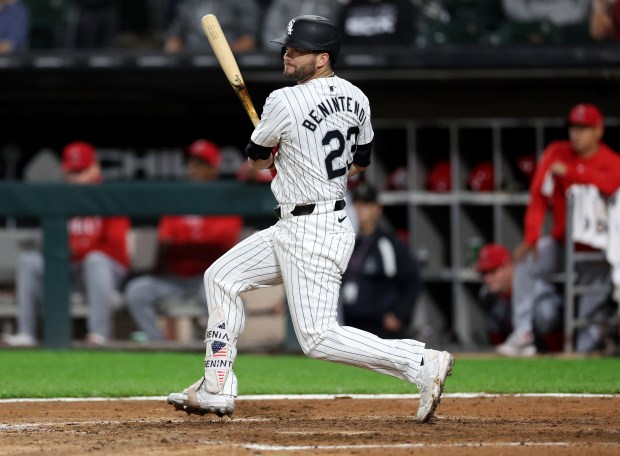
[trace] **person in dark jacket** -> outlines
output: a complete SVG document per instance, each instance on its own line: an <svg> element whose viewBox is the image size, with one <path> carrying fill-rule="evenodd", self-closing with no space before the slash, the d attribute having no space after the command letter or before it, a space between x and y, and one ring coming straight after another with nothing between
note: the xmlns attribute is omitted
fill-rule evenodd
<svg viewBox="0 0 620 456"><path fill-rule="evenodd" d="M354 208L358 217L359 225L354 250L347 269L343 276L340 297L341 320L346 325L370 332L382 338L398 339L406 337L411 320L414 306L421 287L421 280L418 266L410 254L407 247L382 220L382 208L377 199L377 192L370 186L362 183L353 193Z"/></svg>
<svg viewBox="0 0 620 456"><path fill-rule="evenodd" d="M28 49L29 43L30 21L30 11L28 6L18 0L0 0L0 55L11 55Z"/></svg>

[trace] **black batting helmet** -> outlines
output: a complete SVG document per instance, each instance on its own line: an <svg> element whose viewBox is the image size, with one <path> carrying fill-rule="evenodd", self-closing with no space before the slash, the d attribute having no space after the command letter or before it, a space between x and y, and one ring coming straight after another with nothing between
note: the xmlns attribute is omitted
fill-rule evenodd
<svg viewBox="0 0 620 456"><path fill-rule="evenodd" d="M341 39L340 31L331 21L323 17L314 15L303 15L294 18L289 22L286 29L287 33L281 37L271 40L272 42L283 45L282 56L284 56L286 46L301 49L306 49L315 51L326 52L330 55L332 65L336 61L340 49Z"/></svg>

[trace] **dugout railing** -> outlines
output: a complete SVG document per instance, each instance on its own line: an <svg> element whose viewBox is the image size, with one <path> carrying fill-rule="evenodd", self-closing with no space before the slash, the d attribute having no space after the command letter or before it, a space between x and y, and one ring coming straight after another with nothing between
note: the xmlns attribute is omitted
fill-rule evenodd
<svg viewBox="0 0 620 456"><path fill-rule="evenodd" d="M48 348L69 348L71 340L70 293L70 260L67 231L67 221L69 217L83 215L100 215L104 216L123 215L131 218L189 214L204 215L216 214L221 215L262 216L272 213L276 203L268 185L221 181L205 184L166 182L158 183L108 183L100 185L81 186L62 184L40 184L0 183L0 217L35 218L39 220L43 236L44 273L43 296L43 345Z"/></svg>
<svg viewBox="0 0 620 456"><path fill-rule="evenodd" d="M580 310L578 306L580 297L587 294L600 294L609 279L612 290L618 286L613 279L618 273L614 274L614 264L618 261L608 252L610 247L615 250L610 244L611 226L618 223L613 212L608 211L610 199L603 196L593 186L573 185L568 190L566 195L567 199L564 286L564 352L571 353L575 351L577 330L596 323L605 332L617 330L620 323L620 302L615 302L617 309L608 319L600 308L592 309L587 313ZM586 283L582 279L582 272L587 268L592 272L596 268L604 279L595 283ZM618 297L614 291L602 305L606 305ZM594 199L585 197L589 186L595 192ZM591 236L582 234L584 230L577 227L578 223L584 225ZM578 243L590 246L592 250L577 249ZM585 214L577 206L590 206ZM620 193L617 192L609 198L618 198Z"/></svg>

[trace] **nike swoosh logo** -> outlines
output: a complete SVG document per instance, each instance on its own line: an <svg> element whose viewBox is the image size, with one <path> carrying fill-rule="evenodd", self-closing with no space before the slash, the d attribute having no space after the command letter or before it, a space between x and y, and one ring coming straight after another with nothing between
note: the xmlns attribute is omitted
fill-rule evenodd
<svg viewBox="0 0 620 456"><path fill-rule="evenodd" d="M345 216L341 218L338 218L338 222L341 223L348 217L346 216Z"/></svg>

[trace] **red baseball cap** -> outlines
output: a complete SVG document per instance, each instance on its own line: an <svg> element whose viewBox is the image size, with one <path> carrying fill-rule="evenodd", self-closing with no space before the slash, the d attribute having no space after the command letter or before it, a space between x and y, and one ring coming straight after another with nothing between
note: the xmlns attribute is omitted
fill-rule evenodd
<svg viewBox="0 0 620 456"><path fill-rule="evenodd" d="M219 167L221 160L220 148L215 143L202 139L198 139L191 144L188 148L188 151L190 155L198 158L204 162L214 167Z"/></svg>
<svg viewBox="0 0 620 456"><path fill-rule="evenodd" d="M79 172L89 168L96 160L95 147L89 143L81 141L77 141L68 144L64 147L62 157L62 168L68 172Z"/></svg>
<svg viewBox="0 0 620 456"><path fill-rule="evenodd" d="M481 192L488 192L494 190L494 171L492 162L488 161L484 161L474 166L471 170L468 176L467 183L468 186L471 190Z"/></svg>
<svg viewBox="0 0 620 456"><path fill-rule="evenodd" d="M426 188L431 191L440 192L449 192L451 189L451 167L450 162L446 160L443 160L438 162L430 169L426 179Z"/></svg>
<svg viewBox="0 0 620 456"><path fill-rule="evenodd" d="M591 127L602 126L603 124L603 116L597 105L581 103L572 108L568 116L568 125L575 125Z"/></svg>
<svg viewBox="0 0 620 456"><path fill-rule="evenodd" d="M508 249L504 246L500 244L490 243L482 247L478 255L477 266L477 270L482 273L492 271L505 264L511 261L511 255Z"/></svg>

